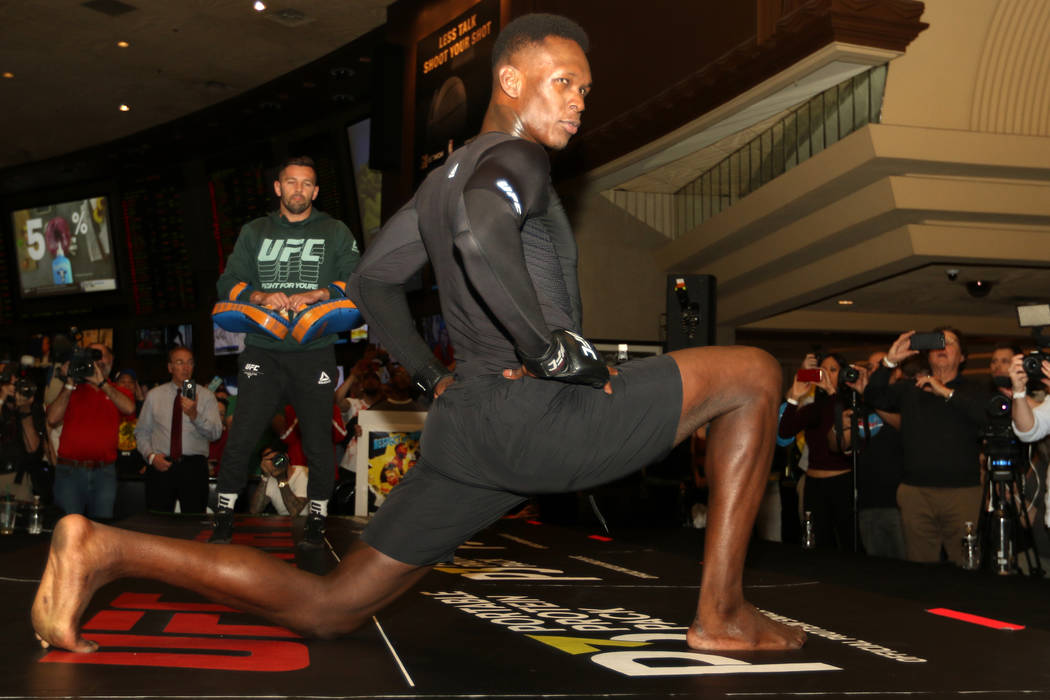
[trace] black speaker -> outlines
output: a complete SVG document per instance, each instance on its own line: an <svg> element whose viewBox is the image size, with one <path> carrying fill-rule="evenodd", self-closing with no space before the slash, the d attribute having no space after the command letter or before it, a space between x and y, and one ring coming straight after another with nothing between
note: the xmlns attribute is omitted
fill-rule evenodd
<svg viewBox="0 0 1050 700"><path fill-rule="evenodd" d="M715 345L716 278L711 275L685 274L668 274L666 286L666 352L684 348L711 345Z"/></svg>

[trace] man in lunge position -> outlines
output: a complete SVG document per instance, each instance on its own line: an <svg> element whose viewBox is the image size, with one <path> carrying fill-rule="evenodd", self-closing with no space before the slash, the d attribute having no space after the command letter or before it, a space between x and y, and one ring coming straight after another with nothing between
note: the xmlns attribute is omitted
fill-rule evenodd
<svg viewBox="0 0 1050 700"><path fill-rule="evenodd" d="M717 650L792 649L804 643L803 631L771 621L743 599L742 574L747 544L767 478L776 428L781 369L769 355L751 348L692 348L608 370L582 335L575 243L563 210L549 183L546 148L562 149L578 129L591 81L585 33L573 21L550 15L528 15L508 24L494 45L493 94L479 137L455 153L422 184L412 201L390 219L351 278L349 293L390 351L435 398L422 436L423 457L395 488L354 547L331 574L321 577L299 571L256 549L167 539L101 526L71 517L60 522L33 610L33 623L43 643L88 652L95 645L79 636L79 619L96 588L120 576L160 578L306 634L327 637L351 631L418 581L436 563L449 559L459 544L532 494L585 489L616 479L657 460L703 425L709 425L707 467L711 496L699 603L686 637L690 648ZM440 365L413 328L400 284L429 259L438 278L443 313L458 354L455 377Z"/></svg>

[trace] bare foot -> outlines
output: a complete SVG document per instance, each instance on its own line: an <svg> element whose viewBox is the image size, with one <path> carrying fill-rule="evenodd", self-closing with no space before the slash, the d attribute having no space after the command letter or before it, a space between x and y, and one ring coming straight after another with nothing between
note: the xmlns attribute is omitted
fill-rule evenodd
<svg viewBox="0 0 1050 700"><path fill-rule="evenodd" d="M687 633L687 643L690 648L698 650L788 650L801 648L807 638L805 632L799 628L788 626L770 619L745 601L740 607L734 610L708 614L703 613L693 622Z"/></svg>
<svg viewBox="0 0 1050 700"><path fill-rule="evenodd" d="M95 529L99 526L78 515L68 515L55 526L47 564L32 607L32 623L41 646L47 648L52 646L82 653L95 651L98 645L81 637L79 633L80 619L93 594L104 581L99 580L100 559L98 547L92 546Z"/></svg>

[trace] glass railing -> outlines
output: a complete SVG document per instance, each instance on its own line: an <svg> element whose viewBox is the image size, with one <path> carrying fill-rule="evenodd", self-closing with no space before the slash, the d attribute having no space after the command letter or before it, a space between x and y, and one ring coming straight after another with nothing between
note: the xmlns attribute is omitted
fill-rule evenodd
<svg viewBox="0 0 1050 700"><path fill-rule="evenodd" d="M726 209L758 188L869 123L878 123L888 66L881 65L853 77L809 99L675 193L675 229L681 234Z"/></svg>

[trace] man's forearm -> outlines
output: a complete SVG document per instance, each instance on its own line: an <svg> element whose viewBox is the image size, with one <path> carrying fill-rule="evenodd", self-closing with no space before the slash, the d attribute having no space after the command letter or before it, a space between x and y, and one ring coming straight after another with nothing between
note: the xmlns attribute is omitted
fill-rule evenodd
<svg viewBox="0 0 1050 700"><path fill-rule="evenodd" d="M47 422L49 426L54 427L62 423L69 401L72 391L67 383L53 402L47 407Z"/></svg>
<svg viewBox="0 0 1050 700"><path fill-rule="evenodd" d="M1025 398L1013 399L1011 412L1014 427L1017 432L1026 433L1032 430L1035 425L1035 414Z"/></svg>
<svg viewBox="0 0 1050 700"><path fill-rule="evenodd" d="M103 392L114 404L120 412L125 415L133 414L135 410L135 401L129 397L108 382L104 381L100 388Z"/></svg>
<svg viewBox="0 0 1050 700"><path fill-rule="evenodd" d="M291 517L296 517L304 507L308 499L305 497L300 498L296 496L288 484L284 483L279 489L283 502Z"/></svg>

